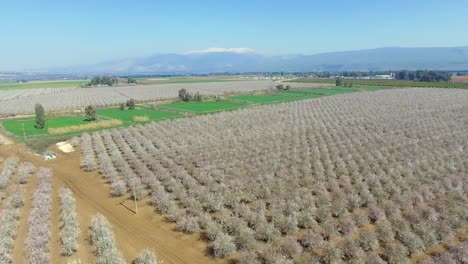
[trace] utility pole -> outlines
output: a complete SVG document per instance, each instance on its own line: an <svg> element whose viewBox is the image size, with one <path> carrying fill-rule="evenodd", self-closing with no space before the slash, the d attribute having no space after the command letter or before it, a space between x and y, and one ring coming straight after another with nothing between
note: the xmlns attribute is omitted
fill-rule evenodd
<svg viewBox="0 0 468 264"><path fill-rule="evenodd" d="M135 209L135 213L138 214L137 200L136 197L135 181L135 178L134 176L132 181L133 187L134 197Z"/></svg>
<svg viewBox="0 0 468 264"><path fill-rule="evenodd" d="M24 123L22 123L22 127L24 140L26 143L26 136L25 132Z"/></svg>

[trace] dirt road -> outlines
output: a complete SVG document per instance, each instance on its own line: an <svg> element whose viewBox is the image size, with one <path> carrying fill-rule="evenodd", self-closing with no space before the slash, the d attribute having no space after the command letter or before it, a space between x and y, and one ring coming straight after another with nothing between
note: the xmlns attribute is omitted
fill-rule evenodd
<svg viewBox="0 0 468 264"><path fill-rule="evenodd" d="M12 155L16 155L22 160L32 161L36 166L44 166L53 169L54 174L53 191L53 209L51 225L51 251L52 263L66 263L73 259L67 259L60 254L61 243L59 233L59 210L58 190L64 186L69 187L75 195L81 228L80 244L77 256L85 263L95 263L94 253L89 240L89 224L93 215L101 213L107 217L112 226L118 242L118 246L125 256L126 260L130 263L141 250L147 248L154 250L159 260L163 260L165 264L174 263L225 263L225 260L215 259L206 254L208 245L201 241L199 234L189 235L174 231L175 225L167 223L163 216L159 215L149 203L148 199L140 201L138 205L138 214L133 213L134 202L126 197L115 198L110 196L110 188L97 173L85 173L79 169L80 156L78 152L68 153L63 153L56 149L58 156L56 160L46 161L26 150L23 145L12 144L0 146L0 157L5 158ZM19 230L18 239L24 241L16 241L14 252L14 257L20 260L24 259L21 245L24 245L27 229L27 218L30 212L23 209L21 222L22 226ZM32 181L28 186L26 204L24 208L29 208L36 181Z"/></svg>

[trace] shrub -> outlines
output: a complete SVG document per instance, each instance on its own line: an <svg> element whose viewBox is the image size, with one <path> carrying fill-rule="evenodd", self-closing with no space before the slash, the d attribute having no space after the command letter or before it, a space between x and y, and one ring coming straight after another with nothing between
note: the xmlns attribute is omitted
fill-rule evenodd
<svg viewBox="0 0 468 264"><path fill-rule="evenodd" d="M280 240L279 241L278 245L282 254L290 258L294 258L293 257L302 253L302 248L301 246L296 239L290 236L286 236L288 237L285 237Z"/></svg>
<svg viewBox="0 0 468 264"><path fill-rule="evenodd" d="M191 233L199 231L200 229L196 218L190 215L186 215L182 217L177 223L176 229L183 232L187 233Z"/></svg>
<svg viewBox="0 0 468 264"><path fill-rule="evenodd" d="M271 224L266 222L263 222L259 223L255 230L256 230L255 237L260 240L267 242L269 242L279 237L282 234Z"/></svg>
<svg viewBox="0 0 468 264"><path fill-rule="evenodd" d="M34 169L34 165L30 162L24 162L20 164L19 169L18 182L21 184L26 184L28 181Z"/></svg>
<svg viewBox="0 0 468 264"><path fill-rule="evenodd" d="M385 244L384 251L385 249L385 260L390 264L394 264L405 263L408 255L408 251L407 248L402 245L398 243L388 243L390 244Z"/></svg>
<svg viewBox="0 0 468 264"><path fill-rule="evenodd" d="M344 252L345 257L345 261L351 263L362 263L365 254L364 252L359 246L355 239L351 237L346 237L341 246Z"/></svg>
<svg viewBox="0 0 468 264"><path fill-rule="evenodd" d="M411 254L424 250L425 247L423 241L413 233L411 232L402 232L398 234L398 236L399 240L403 243L402 244L406 246Z"/></svg>
<svg viewBox="0 0 468 264"><path fill-rule="evenodd" d="M465 241L453 247L451 247L449 251L451 252L454 257L454 259L458 261L460 263L468 263L468 242Z"/></svg>
<svg viewBox="0 0 468 264"><path fill-rule="evenodd" d="M133 262L133 264L158 264L157 258L156 257L152 251L148 249L145 249L141 251Z"/></svg>
<svg viewBox="0 0 468 264"><path fill-rule="evenodd" d="M263 252L261 254L262 260L263 258L263 263L268 264L292 264L293 262L285 256L279 253L277 248L271 245L266 245L264 248Z"/></svg>
<svg viewBox="0 0 468 264"><path fill-rule="evenodd" d="M210 214L205 212L205 213L200 214L198 217L198 224L201 229L206 229L206 228L212 220Z"/></svg>
<svg viewBox="0 0 468 264"><path fill-rule="evenodd" d="M76 136L73 136L70 143L73 147L78 147L80 144L80 138Z"/></svg>
<svg viewBox="0 0 468 264"><path fill-rule="evenodd" d="M356 226L355 226L353 221L352 220L348 218L344 218L339 221L339 224L340 232L344 234L345 235L349 235L353 233L356 229Z"/></svg>
<svg viewBox="0 0 468 264"><path fill-rule="evenodd" d="M213 243L213 252L215 256L220 257L228 257L232 255L236 252L236 248L230 236L225 234L220 234Z"/></svg>
<svg viewBox="0 0 468 264"><path fill-rule="evenodd" d="M121 180L115 180L111 185L111 194L114 196L120 196L124 195L127 191L127 189L125 181Z"/></svg>
<svg viewBox="0 0 468 264"><path fill-rule="evenodd" d="M279 229L282 234L289 234L297 230L297 224L298 226L297 218L291 215L292 216L285 216L280 214L276 214L273 218L274 225Z"/></svg>
<svg viewBox="0 0 468 264"><path fill-rule="evenodd" d="M222 230L217 223L213 222L210 222L207 226L205 230L205 233L208 239L212 241L214 241L223 234Z"/></svg>
<svg viewBox="0 0 468 264"><path fill-rule="evenodd" d="M241 252L237 258L236 263L239 264L260 264L260 262L257 255L254 251L243 251L245 252Z"/></svg>
<svg viewBox="0 0 468 264"><path fill-rule="evenodd" d="M378 237L379 240L385 243L389 243L394 240L395 236L395 234L393 231L391 224L387 221L382 221L378 223L377 222L376 230Z"/></svg>
<svg viewBox="0 0 468 264"><path fill-rule="evenodd" d="M235 239L235 243L238 249L241 250L254 250L255 248L256 241L255 240L254 233L251 229L247 228L242 228L244 229L240 230L239 234Z"/></svg>
<svg viewBox="0 0 468 264"><path fill-rule="evenodd" d="M8 207L9 206L13 208L19 208L23 206L24 205L23 196L23 189L16 187L13 191L10 200Z"/></svg>
<svg viewBox="0 0 468 264"><path fill-rule="evenodd" d="M313 227L313 226L318 223L315 220L313 215L314 215L313 211L311 209L307 209L307 210L302 211L299 213L297 221L298 221L298 226L301 228L309 228Z"/></svg>
<svg viewBox="0 0 468 264"><path fill-rule="evenodd" d="M433 257L433 263L442 264L455 264L462 263L457 261L456 261L453 256L450 252L445 252L440 254L439 254Z"/></svg>
<svg viewBox="0 0 468 264"><path fill-rule="evenodd" d="M367 213L364 211L358 211L353 215L353 219L358 227L362 227L367 224L369 224L369 219Z"/></svg>
<svg viewBox="0 0 468 264"><path fill-rule="evenodd" d="M379 243L375 234L371 231L370 231L365 230L361 232L359 238L359 243L364 250L369 251L373 251L379 248Z"/></svg>
<svg viewBox="0 0 468 264"><path fill-rule="evenodd" d="M325 263L331 263L329 264L336 263L341 263L343 262L344 254L342 250L340 248L330 244L325 244L324 249L323 247L324 252L324 256L322 258Z"/></svg>
<svg viewBox="0 0 468 264"><path fill-rule="evenodd" d="M127 106L129 110L131 110L135 109L135 101L134 99L130 99L126 102L126 106Z"/></svg>
<svg viewBox="0 0 468 264"><path fill-rule="evenodd" d="M369 210L369 217L372 222L377 222L385 219L385 212L381 209L378 207L374 205L375 206L371 206L371 207Z"/></svg>
<svg viewBox="0 0 468 264"><path fill-rule="evenodd" d="M377 253L373 252L369 252L367 255L365 262L367 264L384 264L386 263Z"/></svg>
<svg viewBox="0 0 468 264"><path fill-rule="evenodd" d="M336 78L335 83L336 86L342 86L343 84L343 82L341 78Z"/></svg>
<svg viewBox="0 0 468 264"><path fill-rule="evenodd" d="M121 253L117 247L115 238L110 225L106 218L102 215L98 214L91 219L91 241L95 248L98 259L98 264L121 263L126 263Z"/></svg>
<svg viewBox="0 0 468 264"><path fill-rule="evenodd" d="M284 90L284 85L282 84L277 85L275 87L276 89L281 91Z"/></svg>
<svg viewBox="0 0 468 264"><path fill-rule="evenodd" d="M301 237L300 240L299 240L302 245L307 248L313 248L321 246L324 241L323 240L322 236L318 233L315 232L311 230L307 230Z"/></svg>

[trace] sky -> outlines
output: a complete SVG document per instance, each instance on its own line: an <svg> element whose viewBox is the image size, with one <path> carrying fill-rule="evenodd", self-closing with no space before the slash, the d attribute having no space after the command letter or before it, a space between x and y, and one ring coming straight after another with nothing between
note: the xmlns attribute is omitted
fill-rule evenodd
<svg viewBox="0 0 468 264"><path fill-rule="evenodd" d="M211 48L251 49L264 54L274 55L295 54L313 54L326 52L365 49L383 47L435 47L468 46L468 0L462 0L386 0L317 0L261 1L257 0L217 1L101 0L81 0L77 1L57 0L44 1L36 0L1 0L0 5L0 70L22 70L88 64L124 58L140 57L163 53L183 53Z"/></svg>

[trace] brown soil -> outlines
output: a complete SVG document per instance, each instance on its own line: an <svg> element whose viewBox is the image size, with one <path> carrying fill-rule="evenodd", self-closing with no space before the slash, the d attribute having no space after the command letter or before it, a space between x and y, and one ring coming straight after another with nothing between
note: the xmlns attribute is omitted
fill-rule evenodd
<svg viewBox="0 0 468 264"><path fill-rule="evenodd" d="M51 257L52 263L66 263L77 257L84 263L95 263L96 261L93 250L89 240L89 227L92 216L100 213L106 216L112 226L118 242L118 246L129 263L133 260L140 251L147 248L154 250L159 260L163 260L165 264L174 263L226 263L226 260L216 259L207 254L207 244L200 239L200 234L188 235L175 231L175 225L169 223L149 205L148 199L138 202L138 214L134 214L134 202L127 197L114 198L110 196L110 188L97 173L85 173L79 169L80 155L79 151L68 153L61 152L55 146L50 149L57 153L57 159L48 161L44 160L25 149L24 145L13 144L0 146L0 159L15 155L22 160L28 160L34 163L37 167L42 166L52 168L54 173L53 190L53 209L51 223ZM78 252L75 257L68 259L60 255L61 247L59 228L59 212L60 214L58 191L63 186L69 187L75 195L81 230ZM26 187L25 205L21 212L20 226L13 253L14 263L24 263L24 243L28 229L27 219L30 212L32 196L36 186L36 180L33 176Z"/></svg>
<svg viewBox="0 0 468 264"><path fill-rule="evenodd" d="M452 82L468 82L468 76L452 76L451 79Z"/></svg>
<svg viewBox="0 0 468 264"><path fill-rule="evenodd" d="M4 135L0 133L0 145L7 145L15 143L10 139Z"/></svg>

